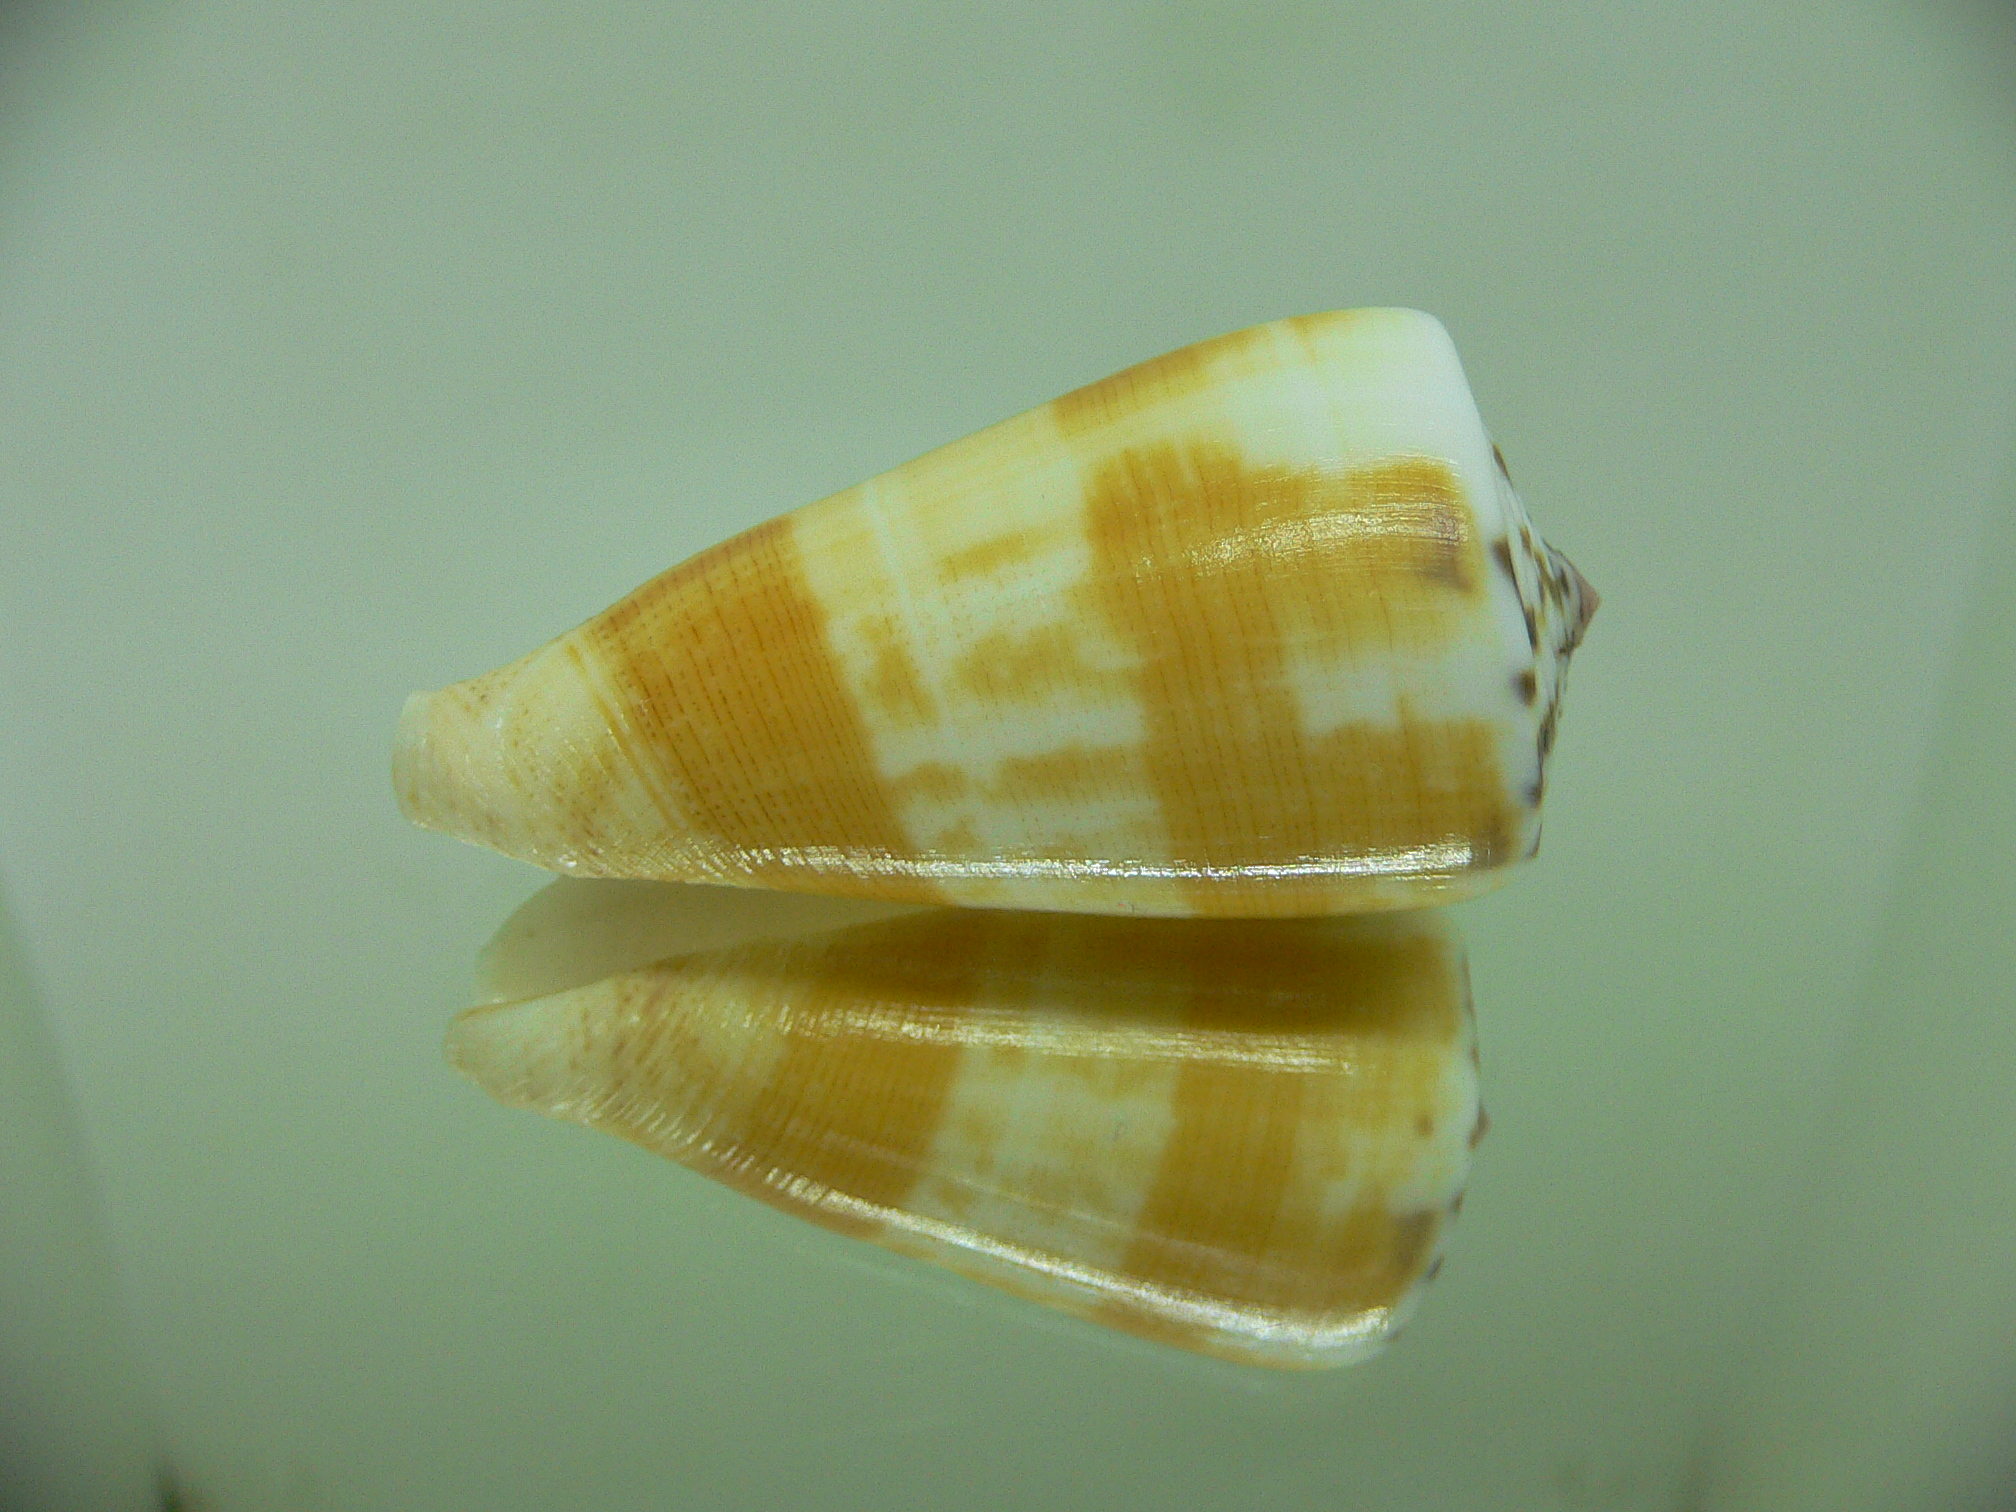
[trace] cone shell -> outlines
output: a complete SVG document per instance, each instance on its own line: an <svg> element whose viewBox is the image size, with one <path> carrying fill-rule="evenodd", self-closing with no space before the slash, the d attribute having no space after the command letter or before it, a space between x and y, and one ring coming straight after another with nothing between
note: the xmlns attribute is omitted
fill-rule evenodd
<svg viewBox="0 0 2016 1512"><path fill-rule="evenodd" d="M1157 920L934 909L833 929L706 948L541 997L472 1008L450 1030L450 1059L499 1100L613 1132L785 1210L1107 1324L1249 1363L1302 1368L1348 1363L1377 1350L1406 1317L1434 1265L1482 1123L1464 963L1438 913L1278 921ZM702 897L700 932L720 938L757 934Z"/></svg>
<svg viewBox="0 0 2016 1512"><path fill-rule="evenodd" d="M1267 324L1144 363L727 542L668 572L578 629L499 671L407 703L394 772L402 807L416 821L570 874L719 882L932 903L1197 916L1303 915L1443 903L1487 888L1535 848L1563 671L1596 599L1572 568L1533 535L1440 324L1416 311L1365 309Z"/></svg>

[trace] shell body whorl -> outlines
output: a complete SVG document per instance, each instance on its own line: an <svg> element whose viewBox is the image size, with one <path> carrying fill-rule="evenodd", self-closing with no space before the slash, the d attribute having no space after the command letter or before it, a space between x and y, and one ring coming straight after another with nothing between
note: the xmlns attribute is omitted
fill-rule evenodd
<svg viewBox="0 0 2016 1512"><path fill-rule="evenodd" d="M701 553L541 650L496 672L408 702L394 766L402 807L416 820L566 873L714 882L913 901L1069 911L1218 916L1303 915L1444 903L1493 886L1535 847L1562 672L1595 596L1529 527L1440 324L1411 310L1364 310L1274 322L1146 362Z"/></svg>

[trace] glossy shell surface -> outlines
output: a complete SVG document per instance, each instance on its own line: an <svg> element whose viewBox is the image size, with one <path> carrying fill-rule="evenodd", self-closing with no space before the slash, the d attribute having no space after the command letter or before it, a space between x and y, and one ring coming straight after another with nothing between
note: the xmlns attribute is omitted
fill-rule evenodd
<svg viewBox="0 0 2016 1512"><path fill-rule="evenodd" d="M464 1013L448 1041L452 1061L496 1098L612 1132L791 1212L1101 1322L1248 1363L1301 1368L1354 1362L1379 1348L1408 1314L1431 1270L1482 1126L1465 965L1439 913L1269 921L1134 919L944 909L768 912L713 888L661 888L658 896L565 882L533 921L507 927L503 953L552 959L584 950L557 970L488 967L492 993L555 988ZM577 982L601 967L684 942L707 941L655 963Z"/></svg>
<svg viewBox="0 0 2016 1512"><path fill-rule="evenodd" d="M1147 362L735 538L664 574L581 627L501 670L408 702L394 760L401 805L414 820L565 873L724 883L942 904L1181 916L1310 915L1447 902L1493 885L1535 848L1563 672L1596 599L1572 568L1534 536L1440 324L1412 310L1360 310L1275 322Z"/></svg>

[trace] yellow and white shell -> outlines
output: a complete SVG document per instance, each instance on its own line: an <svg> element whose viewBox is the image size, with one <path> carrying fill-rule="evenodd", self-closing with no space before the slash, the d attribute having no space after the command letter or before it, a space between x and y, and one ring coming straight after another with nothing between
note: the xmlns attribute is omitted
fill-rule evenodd
<svg viewBox="0 0 2016 1512"><path fill-rule="evenodd" d="M1448 902L1492 886L1534 849L1563 672L1596 599L1570 565L1536 539L1477 412L1447 333L1422 313L1378 308L1276 322L1188 348L1120 373L703 552L542 649L489 675L408 701L394 759L399 800L414 820L564 873L723 883L900 900L1043 910L1210 916L1310 915Z"/></svg>
<svg viewBox="0 0 2016 1512"><path fill-rule="evenodd" d="M1597 602L1577 572L1534 536L1440 324L1410 310L1365 310L1270 323L1132 368L700 554L541 650L486 676L407 701L394 759L401 806L416 821L582 878L550 888L492 943L489 1002L456 1020L450 1058L498 1099L609 1130L790 1211L1119 1327L1251 1363L1309 1367L1361 1359L1391 1337L1433 1269L1482 1124L1468 979L1436 904L1491 887L1534 849L1566 665Z"/></svg>
<svg viewBox="0 0 2016 1512"><path fill-rule="evenodd" d="M838 911L769 908L764 894L561 881L500 942L516 967L489 966L493 990L543 994L470 1009L450 1031L450 1059L496 1098L617 1134L785 1210L1107 1324L1245 1362L1294 1368L1349 1363L1376 1351L1406 1318L1434 1264L1482 1125L1466 970L1439 911L1292 920L1167 920L953 909ZM651 956L670 947L668 958L576 985L601 967L523 965L581 951Z"/></svg>

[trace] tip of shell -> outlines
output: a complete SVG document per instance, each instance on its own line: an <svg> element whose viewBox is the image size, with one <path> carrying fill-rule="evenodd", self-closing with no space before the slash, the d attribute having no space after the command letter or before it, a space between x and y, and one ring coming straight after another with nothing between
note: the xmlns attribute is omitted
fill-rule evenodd
<svg viewBox="0 0 2016 1512"><path fill-rule="evenodd" d="M500 769L501 751L494 732L485 726L479 708L466 693L467 684L448 689L413 693L404 701L395 735L392 762L393 787L402 815L417 826L488 844L497 824L496 799L508 786Z"/></svg>
<svg viewBox="0 0 2016 1512"><path fill-rule="evenodd" d="M1572 563L1556 553L1557 565L1566 581L1568 605L1567 628L1562 650L1564 655L1571 653L1581 644L1589 624L1600 606L1600 595Z"/></svg>
<svg viewBox="0 0 2016 1512"><path fill-rule="evenodd" d="M425 775L429 764L429 709L431 694L416 691L407 697L402 707L395 735L392 768L394 790L401 812L410 821L422 824L421 798L427 784Z"/></svg>
<svg viewBox="0 0 2016 1512"><path fill-rule="evenodd" d="M443 1042L444 1057L457 1072L492 1097L509 1106L540 1108L561 1096L569 1079L564 1064L556 1064L550 1029L554 1008L549 998L480 1006L465 1010L452 1021Z"/></svg>

